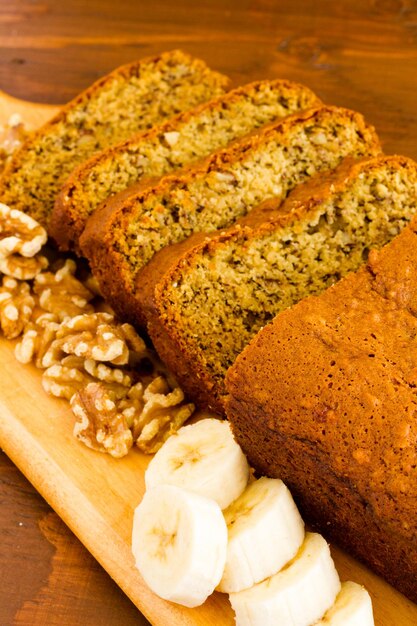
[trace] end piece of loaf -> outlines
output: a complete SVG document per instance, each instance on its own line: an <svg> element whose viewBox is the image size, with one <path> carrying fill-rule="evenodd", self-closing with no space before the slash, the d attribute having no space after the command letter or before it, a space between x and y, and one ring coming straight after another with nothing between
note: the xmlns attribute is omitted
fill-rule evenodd
<svg viewBox="0 0 417 626"><path fill-rule="evenodd" d="M278 211L269 203L256 209L237 225L225 232L208 237L201 234L158 253L137 278L137 300L148 321L148 331L160 355L175 373L182 386L197 403L224 412L225 375L228 368L252 337L278 313L307 296L321 292L340 278L361 265L372 247L381 247L393 238L408 222L417 210L417 164L408 158L385 156L357 162L346 161L334 172L325 176L319 175L294 190Z"/></svg>
<svg viewBox="0 0 417 626"><path fill-rule="evenodd" d="M417 472L416 467L417 415L417 221L413 223L381 251L371 251L367 265L347 277L318 297L308 298L278 316L256 336L229 371L226 384L230 395L227 412L237 439L253 466L263 474L280 478L288 484L306 520L320 528L324 535L362 560L412 600L417 602Z"/></svg>
<svg viewBox="0 0 417 626"><path fill-rule="evenodd" d="M200 164L192 166L184 173L164 177L156 185L134 191L128 190L111 199L94 212L88 221L79 244L88 260L104 294L119 315L138 323L142 320L134 296L136 275L158 250L165 246L182 240L198 231L211 231L228 226L267 198L274 197L282 199L298 184L318 171L335 168L346 155L358 156L377 154L381 150L374 129L367 126L361 114L335 107L322 107L288 117L234 143L232 147L216 152Z"/></svg>
<svg viewBox="0 0 417 626"><path fill-rule="evenodd" d="M29 214L44 226L48 226L48 219L60 188L74 167L95 153L136 133L224 92L230 83L226 77L210 70L205 63L180 51L171 51L121 67L99 80L69 103L48 123L32 135L24 145L14 155L0 179L0 200L6 204Z"/></svg>
<svg viewBox="0 0 417 626"><path fill-rule="evenodd" d="M257 82L238 88L182 114L144 133L138 134L123 142L100 153L77 168L63 187L56 201L48 230L62 250L78 249L78 241L88 218L102 202L109 197L146 178L156 178L203 157L261 126L274 120L319 105L320 101L307 87L284 80Z"/></svg>

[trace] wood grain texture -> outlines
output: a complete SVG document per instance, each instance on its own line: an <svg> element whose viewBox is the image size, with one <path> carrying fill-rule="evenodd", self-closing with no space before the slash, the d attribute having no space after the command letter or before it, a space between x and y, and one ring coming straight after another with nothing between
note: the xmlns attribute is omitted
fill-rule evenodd
<svg viewBox="0 0 417 626"><path fill-rule="evenodd" d="M387 152L398 152L417 158L417 120L414 101L417 78L417 3L413 0L245 0L176 0L158 0L154 2L121 0L115 4L113 0L68 0L64 4L52 0L4 0L0 5L0 88L22 98L54 103L65 102L100 76L120 64L166 49L180 47L193 54L202 56L214 67L230 75L236 84L259 78L285 77L307 83L326 101L360 110L379 130Z"/></svg>
<svg viewBox="0 0 417 626"><path fill-rule="evenodd" d="M360 110L377 128L387 153L402 153L417 159L417 118L415 100L417 81L417 2L413 0L252 0L180 0L132 1L86 0L3 0L0 4L0 88L14 96L45 103L62 103L115 66L177 46L206 60L214 68L229 74L237 85L259 78L287 77L307 84L326 101ZM77 624L144 624L141 617L57 516L3 455L0 462L0 481L2 548L0 555L0 622L1 626L39 624L70 626ZM0 409L3 420L15 420L23 401L26 426L7 434L7 451L39 489L102 562L101 547L109 544L102 508L82 514L83 523L90 529L87 540L65 510L67 503L77 514L85 481L75 486L70 475L70 491L62 493L59 481L69 465L78 463L85 457L91 476L87 487L99 493L107 511L115 500L118 504L112 518L117 530L111 533L107 568L111 573L118 568L115 552L129 563L127 517L143 486L140 469L143 461L136 453L133 469L128 461L115 462L81 448L70 436L69 415L62 402L50 400L41 392L38 371L27 375L27 368L16 367L9 344L1 344L0 359L1 366L0 397L5 389L6 409ZM417 624L416 608L349 558L335 553L342 576L362 580L370 587L375 604L376 626L409 626ZM210 610L197 622L178 612L174 618L159 601L155 624L232 624L226 605L223 622ZM112 482L112 470L127 467L120 472L132 482L127 505ZM51 115L52 109L23 106L35 126ZM17 101L0 99L0 121L21 106ZM61 448L51 456L48 447L61 438L72 452L67 457ZM47 449L37 443L37 433L41 435L48 432ZM137 590L133 582L123 587L132 598ZM154 614L153 597L147 593L144 602L151 603L151 622ZM54 480L48 481L41 475L45 469Z"/></svg>
<svg viewBox="0 0 417 626"><path fill-rule="evenodd" d="M72 626L78 623L101 624L108 626L138 626L149 623L139 615L135 607L73 534L59 517L41 497L2 451L0 457L0 499L1 503L0 532L2 539L2 548L0 552L0 623L4 626Z"/></svg>

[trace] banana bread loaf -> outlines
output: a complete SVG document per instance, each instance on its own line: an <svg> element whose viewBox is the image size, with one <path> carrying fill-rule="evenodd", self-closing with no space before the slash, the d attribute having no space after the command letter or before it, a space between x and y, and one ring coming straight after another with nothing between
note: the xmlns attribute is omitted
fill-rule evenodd
<svg viewBox="0 0 417 626"><path fill-rule="evenodd" d="M49 232L62 250L77 249L78 241L87 220L101 202L146 177L158 177L205 156L258 127L279 118L319 105L320 101L307 87L282 80L256 82L237 89L182 114L144 133L136 135L125 141L100 153L77 168L72 174L58 196L50 221Z"/></svg>
<svg viewBox="0 0 417 626"><path fill-rule="evenodd" d="M310 297L280 314L254 338L229 371L226 384L230 395L227 405L227 413L237 439L252 464L263 474L282 478L291 489L304 516L328 537L362 560L412 600L417 603L417 471L416 467L417 415L417 221L413 223L381 251L371 251L367 264L318 297Z"/></svg>
<svg viewBox="0 0 417 626"><path fill-rule="evenodd" d="M359 156L379 153L379 144L373 129L367 126L360 114L336 107L322 107L288 117L265 127L251 136L236 141L233 146L215 153L200 164L192 166L184 173L164 177L156 185L122 192L102 205L90 218L80 240L81 250L88 260L104 294L121 317L140 322L140 316L134 295L136 274L158 250L167 245L183 240L194 232L211 231L228 226L267 198L274 196L282 199L295 186L318 171L335 167L345 155Z"/></svg>
<svg viewBox="0 0 417 626"><path fill-rule="evenodd" d="M163 249L138 275L136 292L139 308L148 320L148 331L160 355L176 375L182 386L199 404L223 412L225 391L224 378L228 368L257 331L266 324L279 312L307 296L319 293L350 271L355 270L361 265L370 247L381 247L397 235L417 210L417 164L405 157L384 157L344 163L329 176L319 175L294 190L280 208L274 211L272 202L256 209L236 226L210 237L199 234L180 244Z"/></svg>
<svg viewBox="0 0 417 626"><path fill-rule="evenodd" d="M46 227L59 189L74 167L98 151L112 144L119 142L140 130L144 130L176 114L222 93L229 86L229 79L211 70L204 63L180 51L165 52L157 57L122 66L99 80L69 103L48 123L32 135L24 145L14 155L0 179L0 200L12 207L26 212Z"/></svg>

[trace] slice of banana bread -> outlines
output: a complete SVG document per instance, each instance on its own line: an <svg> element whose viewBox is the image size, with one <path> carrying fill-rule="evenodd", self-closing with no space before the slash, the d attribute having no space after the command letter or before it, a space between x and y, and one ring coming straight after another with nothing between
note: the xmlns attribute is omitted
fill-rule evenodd
<svg viewBox="0 0 417 626"><path fill-rule="evenodd" d="M156 185L122 192L102 205L90 218L80 240L81 250L88 260L105 296L120 315L133 321L140 319L134 294L135 276L158 250L167 245L183 240L194 232L215 230L229 225L269 197L283 198L299 183L318 171L335 167L345 155L358 156L379 153L379 144L373 128L367 126L360 114L336 107L322 107L288 117L265 127L251 136L237 141L232 146L213 154L200 164L192 166L184 173L164 177Z"/></svg>
<svg viewBox="0 0 417 626"><path fill-rule="evenodd" d="M257 82L241 87L187 112L182 114L147 132L133 136L128 140L102 152L80 166L71 175L58 196L49 227L49 232L62 250L77 249L78 241L88 218L102 201L146 177L159 177L173 170L205 156L236 139L273 120L319 105L320 101L307 87L282 80Z"/></svg>
<svg viewBox="0 0 417 626"><path fill-rule="evenodd" d="M417 471L416 466L417 416L417 220L381 251L372 250L366 265L317 297L310 297L279 315L259 333L237 359L227 376L227 388L230 394L227 411L236 437L253 466L263 474L281 477L290 488L306 519L320 528L324 535L358 557L417 603Z"/></svg>
<svg viewBox="0 0 417 626"><path fill-rule="evenodd" d="M180 51L171 51L154 58L144 60L120 67L94 84L64 107L60 113L33 135L14 155L0 179L0 200L12 207L26 212L46 227L58 191L74 167L98 151L123 140L140 130L144 130L180 112L188 109L225 91L230 81L224 76L210 70L205 63Z"/></svg>
<svg viewBox="0 0 417 626"><path fill-rule="evenodd" d="M319 293L347 273L358 268L366 257L369 247L382 247L403 228L417 210L417 163L403 157L384 157L345 162L332 174L325 177L320 175L294 190L280 209L274 211L269 204L253 212L229 230L207 237L203 235L163 250L143 269L137 280L137 304L148 320L148 331L161 357L175 373L183 388L201 405L224 411L224 378L228 368L252 337L278 313L309 295Z"/></svg>

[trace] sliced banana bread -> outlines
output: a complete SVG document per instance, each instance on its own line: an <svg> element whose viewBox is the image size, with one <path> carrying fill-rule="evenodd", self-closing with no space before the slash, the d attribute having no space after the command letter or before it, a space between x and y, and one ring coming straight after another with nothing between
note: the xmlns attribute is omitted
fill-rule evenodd
<svg viewBox="0 0 417 626"><path fill-rule="evenodd" d="M232 146L213 154L200 164L192 166L184 173L164 177L156 185L134 190L130 189L108 200L90 217L80 241L81 249L88 260L105 296L120 315L135 321L140 321L134 294L135 276L161 247L183 240L196 231L212 231L229 225L269 197L284 198L292 188L318 171L335 167L345 155L358 156L379 153L379 144L373 128L367 126L360 114L336 107L322 107L288 117L265 127L251 136L237 141Z"/></svg>
<svg viewBox="0 0 417 626"><path fill-rule="evenodd" d="M219 411L224 411L224 378L228 368L252 337L278 313L309 295L319 293L348 272L357 269L366 257L370 247L382 247L405 226L417 209L417 164L405 157L383 157L344 163L328 177L319 176L294 190L278 211L268 205L255 210L237 225L222 233L217 233L208 238L203 235L163 250L146 266L137 279L137 301L148 320L148 331L160 355L175 373L185 390L201 405L208 405Z"/></svg>
<svg viewBox="0 0 417 626"><path fill-rule="evenodd" d="M417 223L414 219L411 225L382 250L371 252L367 264L319 296L306 299L279 315L254 338L227 373L227 388L230 394L227 413L238 441L254 467L264 474L281 477L290 488L306 519L320 528L326 536L358 557L417 603L417 479L416 456L417 426Z"/></svg>
<svg viewBox="0 0 417 626"><path fill-rule="evenodd" d="M124 142L102 152L80 166L73 172L58 196L49 226L49 232L62 250L77 249L78 241L87 220L101 202L110 196L125 189L145 177L158 177L207 155L268 122L319 105L320 101L307 87L282 80L257 82L241 87L174 118L144 133L136 135Z"/></svg>
<svg viewBox="0 0 417 626"><path fill-rule="evenodd" d="M26 212L46 227L58 191L74 167L98 151L122 140L139 131L144 130L180 112L188 109L225 91L230 81L224 76L210 70L203 61L195 59L180 51L173 51L121 67L99 80L69 103L48 123L35 133L14 155L0 179L0 200L10 206Z"/></svg>

